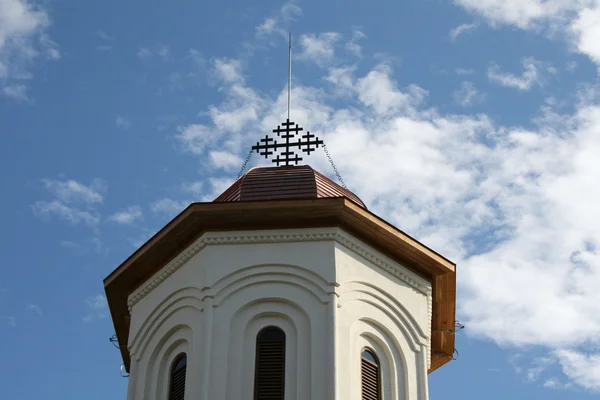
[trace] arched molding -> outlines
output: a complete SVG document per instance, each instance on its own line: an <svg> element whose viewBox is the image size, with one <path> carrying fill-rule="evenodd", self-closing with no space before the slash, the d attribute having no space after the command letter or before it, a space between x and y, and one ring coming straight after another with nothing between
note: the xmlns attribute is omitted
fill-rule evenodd
<svg viewBox="0 0 600 400"><path fill-rule="evenodd" d="M244 305L237 310L231 318L228 356L226 377L241 384L227 387L226 399L230 400L244 398L244 393L253 393L254 377L256 337L261 330L269 326L276 326L284 331L286 335L286 373L285 398L289 400L311 398L311 383L313 371L312 358L312 329L310 317L301 305L286 298L265 297Z"/></svg>
<svg viewBox="0 0 600 400"><path fill-rule="evenodd" d="M407 378L406 359L404 353L398 343L387 329L381 325L368 320L363 320L366 326L362 330L361 337L369 342L371 346L381 354L379 358L382 366L382 382L384 393L389 393L390 399L405 400L409 398L407 394Z"/></svg>
<svg viewBox="0 0 600 400"><path fill-rule="evenodd" d="M408 310L397 300L390 294L376 286L367 282L355 281L342 284L339 290L340 299L339 306L342 307L346 304L356 301L364 302L380 309L390 316L409 335L415 349L422 344L428 344L429 338L419 324Z"/></svg>
<svg viewBox="0 0 600 400"><path fill-rule="evenodd" d="M138 394L137 399L163 399L167 397L171 365L176 356L181 353L186 353L188 356L188 371L191 369L189 363L189 356L193 349L192 347L193 343L192 339L193 335L192 329L188 325L182 324L178 324L165 331L156 341L153 345L153 352L139 361L140 366L143 366L143 373L138 375L137 380L143 384L143 392ZM186 392L190 382L186 379Z"/></svg>
<svg viewBox="0 0 600 400"><path fill-rule="evenodd" d="M352 350L349 355L344 353L337 359L342 365L347 364L346 370L355 375L352 381L359 380L360 350L366 344L360 340L368 340L372 346L378 345L385 353L378 354L381 360L384 355L394 370L389 370L390 374L394 374L396 391L400 400L421 398L418 390L422 364L423 346L416 349L410 344L406 335L387 313L368 304L366 307L356 306L341 308L340 319L344 325L349 327L342 335L342 342L347 343L347 347ZM343 387L339 398L358 399L353 393L360 393L360 384L354 384L352 391ZM388 373L386 372L387 382L391 382Z"/></svg>
<svg viewBox="0 0 600 400"><path fill-rule="evenodd" d="M319 275L305 268L296 265L284 264L262 264L247 267L233 272L223 277L215 283L209 291L209 293L214 293L214 303L215 307L222 303L233 294L251 285L255 285L259 283L271 283L295 286L312 294L320 302L326 304L329 300L327 282Z"/></svg>
<svg viewBox="0 0 600 400"><path fill-rule="evenodd" d="M190 326L198 325L195 321L201 321L202 317L202 302L195 297L184 296L186 297L174 298L163 305L160 312L153 313L155 318L149 317L147 318L141 328L136 334L133 341L129 347L131 356L139 360L148 348L153 348L152 340L156 337L161 337L160 331L166 329L169 325L170 320L186 322Z"/></svg>
<svg viewBox="0 0 600 400"><path fill-rule="evenodd" d="M159 302L154 308L153 312L149 316L149 317L159 311L161 307L165 305L170 300L174 298L187 297L191 297L196 298L200 300L204 297L203 290L199 289L195 287L190 286L186 287L180 288L174 291L166 297ZM132 313L132 306L129 306L129 312Z"/></svg>
<svg viewBox="0 0 600 400"><path fill-rule="evenodd" d="M333 241L342 245L378 267L384 269L404 282L417 291L427 295L431 295L431 288L429 282L396 263L379 252L338 228L308 228L310 229L248 232L207 232L189 246L138 288L128 297L128 305L130 309L155 288L205 247L211 245L252 244L273 243Z"/></svg>
<svg viewBox="0 0 600 400"><path fill-rule="evenodd" d="M370 314L376 311L380 313L392 324L397 327L401 336L407 344L411 351L418 352L421 350L421 344L417 337L416 339L413 331L412 333L410 327L406 325L404 321L383 305L378 301L372 297L366 297L362 294L357 292L352 292L346 299L344 303L345 305L349 305L353 303L361 303L367 306Z"/></svg>
<svg viewBox="0 0 600 400"><path fill-rule="evenodd" d="M378 358L380 365L380 372L381 384L380 388L382 399L404 400L408 399L406 390L407 388L406 359L401 345L394 337L392 333L381 324L374 321L361 319L354 321L350 329L351 338L350 343L351 357L350 361L353 367L352 372L354 376L350 393L361 393L361 371L360 369L362 352L364 348L371 348L375 353Z"/></svg>
<svg viewBox="0 0 600 400"><path fill-rule="evenodd" d="M431 332L431 322L432 298L430 293L427 297L427 307L428 313L426 330L419 324L413 316L394 296L378 287L368 282L354 280L347 282L340 286L338 292L340 296L339 303L339 307L354 301L364 302L373 306L383 311L398 325L408 338L414 351L420 351L420 347L424 347L427 353L427 366L429 369L431 350L431 338L429 332Z"/></svg>
<svg viewBox="0 0 600 400"><path fill-rule="evenodd" d="M175 291L163 299L157 306L152 308L151 312L148 314L139 327L136 332L131 332L129 344L130 354L135 354L139 346L138 344L144 342L144 339L152 335L160 324L176 311L181 308L186 307L190 307L199 311L203 311L203 295L201 290L193 287L186 287Z"/></svg>

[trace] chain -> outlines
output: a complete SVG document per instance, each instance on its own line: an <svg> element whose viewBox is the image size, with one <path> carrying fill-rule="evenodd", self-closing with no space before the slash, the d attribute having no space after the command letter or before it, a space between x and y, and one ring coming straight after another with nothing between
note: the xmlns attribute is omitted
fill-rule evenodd
<svg viewBox="0 0 600 400"><path fill-rule="evenodd" d="M243 164L241 169L238 174L237 179L240 179L242 176L247 166L247 165L251 158L253 153L252 149L251 148Z"/></svg>
<svg viewBox="0 0 600 400"><path fill-rule="evenodd" d="M332 158L325 144L323 142L322 147L338 179L341 183L341 185L344 189L348 189L347 188L335 164L334 163Z"/></svg>

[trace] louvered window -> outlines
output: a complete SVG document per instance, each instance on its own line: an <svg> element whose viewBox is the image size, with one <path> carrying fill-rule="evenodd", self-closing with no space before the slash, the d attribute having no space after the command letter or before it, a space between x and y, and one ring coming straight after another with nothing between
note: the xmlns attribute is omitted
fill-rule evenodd
<svg viewBox="0 0 600 400"><path fill-rule="evenodd" d="M365 348L361 355L361 372L362 400L380 400L380 364L374 352Z"/></svg>
<svg viewBox="0 0 600 400"><path fill-rule="evenodd" d="M267 327L260 331L257 336L256 345L256 360L255 371L254 394L254 400L283 400L285 388L285 348L286 340L285 333L280 329L276 327Z"/></svg>
<svg viewBox="0 0 600 400"><path fill-rule="evenodd" d="M187 358L186 354L180 354L174 361L171 368L169 390L169 395L168 400L184 400L185 394L186 368L187 370Z"/></svg>

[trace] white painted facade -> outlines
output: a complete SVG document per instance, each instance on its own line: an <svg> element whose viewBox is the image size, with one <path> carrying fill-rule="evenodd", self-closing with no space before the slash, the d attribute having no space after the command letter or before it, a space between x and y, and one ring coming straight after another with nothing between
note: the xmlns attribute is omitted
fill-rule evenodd
<svg viewBox="0 0 600 400"><path fill-rule="evenodd" d="M206 233L128 297L131 319L128 347L131 355L128 400L166 400L170 366L175 357L182 352L187 353L186 399L252 400L256 335L262 328L272 325L280 327L286 334L286 362L285 399L290 400L357 400L361 398L360 377L360 354L364 346L374 349L381 362L383 400L428 400L427 373L430 356L431 284L338 228Z"/></svg>

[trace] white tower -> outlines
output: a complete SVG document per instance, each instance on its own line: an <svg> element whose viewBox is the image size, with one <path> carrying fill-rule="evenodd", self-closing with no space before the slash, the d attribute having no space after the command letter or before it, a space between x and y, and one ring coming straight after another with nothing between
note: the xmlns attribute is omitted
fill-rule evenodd
<svg viewBox="0 0 600 400"><path fill-rule="evenodd" d="M127 400L222 400L284 399L289 400L428 399L427 374L451 360L454 348L455 286L455 265L367 210L361 199L308 166L253 168L212 203L194 203L176 217L105 279L105 288L125 367L130 373Z"/></svg>

